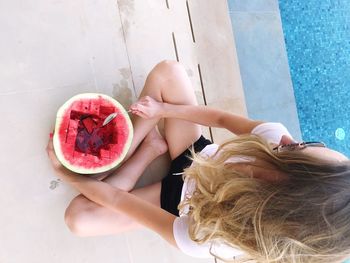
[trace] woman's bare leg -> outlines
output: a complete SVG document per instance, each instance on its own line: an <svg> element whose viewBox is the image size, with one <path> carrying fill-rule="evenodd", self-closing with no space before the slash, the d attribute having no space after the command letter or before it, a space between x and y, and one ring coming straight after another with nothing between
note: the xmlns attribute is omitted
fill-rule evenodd
<svg viewBox="0 0 350 263"><path fill-rule="evenodd" d="M79 235L95 235L114 234L140 227L142 227L137 223L123 214L113 212L103 207L97 205L80 195L72 201L66 212L66 220L67 224L73 232ZM175 104L188 104L197 105L196 98L190 81L185 70L181 64L171 61L165 61L158 64L149 75L140 97L148 95L159 101ZM171 158L174 159L200 137L201 133L201 129L199 125L189 122L177 119L165 119L164 124L165 135ZM160 119L146 120L137 116L133 116L134 134L134 139L127 157L130 157L143 139L154 127ZM131 193L160 207L160 198L161 182L131 191ZM132 175L128 173L120 173L119 169L117 171L104 180L109 183L118 187L128 181L125 177L132 176L134 179L141 175ZM131 171L133 166L138 164L132 159L119 168ZM144 159L149 157L140 146L140 154ZM147 162L142 163L144 167ZM131 166L125 169L126 165Z"/></svg>
<svg viewBox="0 0 350 263"><path fill-rule="evenodd" d="M82 236L101 235L113 233L118 233L127 229L132 225L135 227L140 225L134 223L130 224L132 220L123 214L112 211L89 200L80 194L72 200L65 213L65 221L71 231L76 234ZM167 145L164 139L154 128L146 137L132 156L118 169L118 173L113 176L113 181L107 178L106 181L112 185L126 191L131 191L147 166L156 158L167 151ZM159 195L160 189L160 185L154 185L146 189L152 189L143 195L144 190L136 190L131 193L137 195L141 193L143 199L148 201L160 207ZM126 227L119 227L123 225Z"/></svg>
<svg viewBox="0 0 350 263"><path fill-rule="evenodd" d="M113 176L107 177L104 181L118 188L129 192L133 189L139 178L143 173L150 163L159 156L167 152L168 148L167 144L164 139L159 133L155 127L154 127L141 143L141 144L134 153L117 171Z"/></svg>
<svg viewBox="0 0 350 263"><path fill-rule="evenodd" d="M179 63L175 61L162 61L153 68L147 77L144 87L139 97L150 96L158 101L176 104L185 104L198 105L194 91L189 78L183 66ZM177 119L164 119L164 129L166 140L169 146L169 151L171 159L173 159L200 137L201 133L200 125ZM159 123L160 119L158 118L147 120L133 114L131 117L134 129L134 135L132 143L128 152L123 162L130 158L138 146L149 131ZM114 174L118 174L118 168L95 176L100 179L113 177Z"/></svg>
<svg viewBox="0 0 350 263"><path fill-rule="evenodd" d="M170 66L167 65L171 62L163 61L156 65L147 76L143 89L140 94L138 98L143 97L147 95L152 97L158 101L163 102L163 98L164 88L163 82L165 77L164 70ZM131 115L131 120L133 124L134 134L132 142L129 150L121 164L125 162L130 158L144 138L159 122L160 120L159 118L151 119L146 120L136 115ZM109 171L94 176L95 178L102 179L112 176L114 174L118 173L120 166Z"/></svg>
<svg viewBox="0 0 350 263"><path fill-rule="evenodd" d="M147 95L159 101L175 104L187 104L198 105L194 91L190 80L183 66L179 63L175 61L163 61L155 66L149 74L146 80L145 85L139 97L142 97ZM169 146L170 155L172 159L182 152L184 147L189 146L194 139L198 139L201 133L201 129L199 125L182 120L172 119L166 119L164 122L165 135ZM132 144L126 158L129 158L144 138L161 119L158 118L146 120L133 114L132 119L134 130L134 136Z"/></svg>

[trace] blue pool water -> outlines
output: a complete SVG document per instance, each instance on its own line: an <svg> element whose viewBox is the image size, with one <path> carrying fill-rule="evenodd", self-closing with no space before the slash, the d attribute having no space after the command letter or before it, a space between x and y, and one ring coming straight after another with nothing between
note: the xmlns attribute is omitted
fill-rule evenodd
<svg viewBox="0 0 350 263"><path fill-rule="evenodd" d="M279 4L289 63L302 135L305 141L319 140L323 141L331 148L341 152L350 158L350 0L279 0Z"/></svg>

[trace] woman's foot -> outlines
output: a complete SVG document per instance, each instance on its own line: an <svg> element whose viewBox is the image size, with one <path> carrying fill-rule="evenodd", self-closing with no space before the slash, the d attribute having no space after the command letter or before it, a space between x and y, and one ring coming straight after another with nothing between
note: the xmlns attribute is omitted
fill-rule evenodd
<svg viewBox="0 0 350 263"><path fill-rule="evenodd" d="M157 156L165 153L168 151L168 147L167 143L164 138L163 138L155 126L146 136L143 141L141 145L141 147L145 147L153 150Z"/></svg>

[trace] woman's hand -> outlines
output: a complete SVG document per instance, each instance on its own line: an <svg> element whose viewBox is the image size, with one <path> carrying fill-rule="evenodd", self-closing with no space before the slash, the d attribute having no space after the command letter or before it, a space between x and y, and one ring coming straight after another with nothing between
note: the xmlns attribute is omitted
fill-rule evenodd
<svg viewBox="0 0 350 263"><path fill-rule="evenodd" d="M62 168L63 166L57 158L55 152L54 153L53 143L52 134L50 134L50 136L46 149L46 151L51 162L52 166L55 169L53 170L58 170Z"/></svg>
<svg viewBox="0 0 350 263"><path fill-rule="evenodd" d="M130 106L130 109L132 113L145 119L160 118L162 117L164 109L163 104L162 102L159 102L149 96L146 96L141 98L136 102Z"/></svg>
<svg viewBox="0 0 350 263"><path fill-rule="evenodd" d="M46 151L51 162L53 168L57 176L64 180L65 181L67 181L68 178L73 179L74 173L63 166L59 160L58 160L54 150L53 145L52 134L50 134L50 136L46 149Z"/></svg>

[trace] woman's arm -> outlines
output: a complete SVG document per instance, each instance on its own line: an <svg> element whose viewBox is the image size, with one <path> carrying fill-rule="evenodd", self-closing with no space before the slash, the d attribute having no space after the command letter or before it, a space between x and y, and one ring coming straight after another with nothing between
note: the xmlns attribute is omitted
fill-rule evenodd
<svg viewBox="0 0 350 263"><path fill-rule="evenodd" d="M120 212L125 214L139 223L159 234L164 239L177 248L173 233L173 223L176 217L170 213L148 202L143 200L132 194L114 187L104 182L71 172L68 170L63 171L59 171L61 178L70 184L87 198L92 201L114 211Z"/></svg>
<svg viewBox="0 0 350 263"><path fill-rule="evenodd" d="M122 212L139 223L156 232L173 246L177 247L173 233L173 223L176 217L170 213L148 202L143 200L132 194L112 186L106 183L71 171L62 166L58 160L53 149L52 140L51 138L47 147L47 152L57 175L64 181L70 184L87 198L92 201L114 211Z"/></svg>
<svg viewBox="0 0 350 263"><path fill-rule="evenodd" d="M175 118L182 119L200 124L206 126L223 128L227 129L237 135L245 133L249 133L253 130L251 129L264 122L260 121L255 121L223 110L219 109L212 108L207 106L187 105L178 105L163 103L163 112L162 116L165 118Z"/></svg>
<svg viewBox="0 0 350 263"><path fill-rule="evenodd" d="M131 106L130 109L134 114L147 119L152 118L175 118L193 122L206 126L213 127L225 128L237 135L251 132L253 128L264 122L261 121L256 121L219 109L212 108L207 106L189 105L177 105L155 101L151 96L145 96Z"/></svg>

